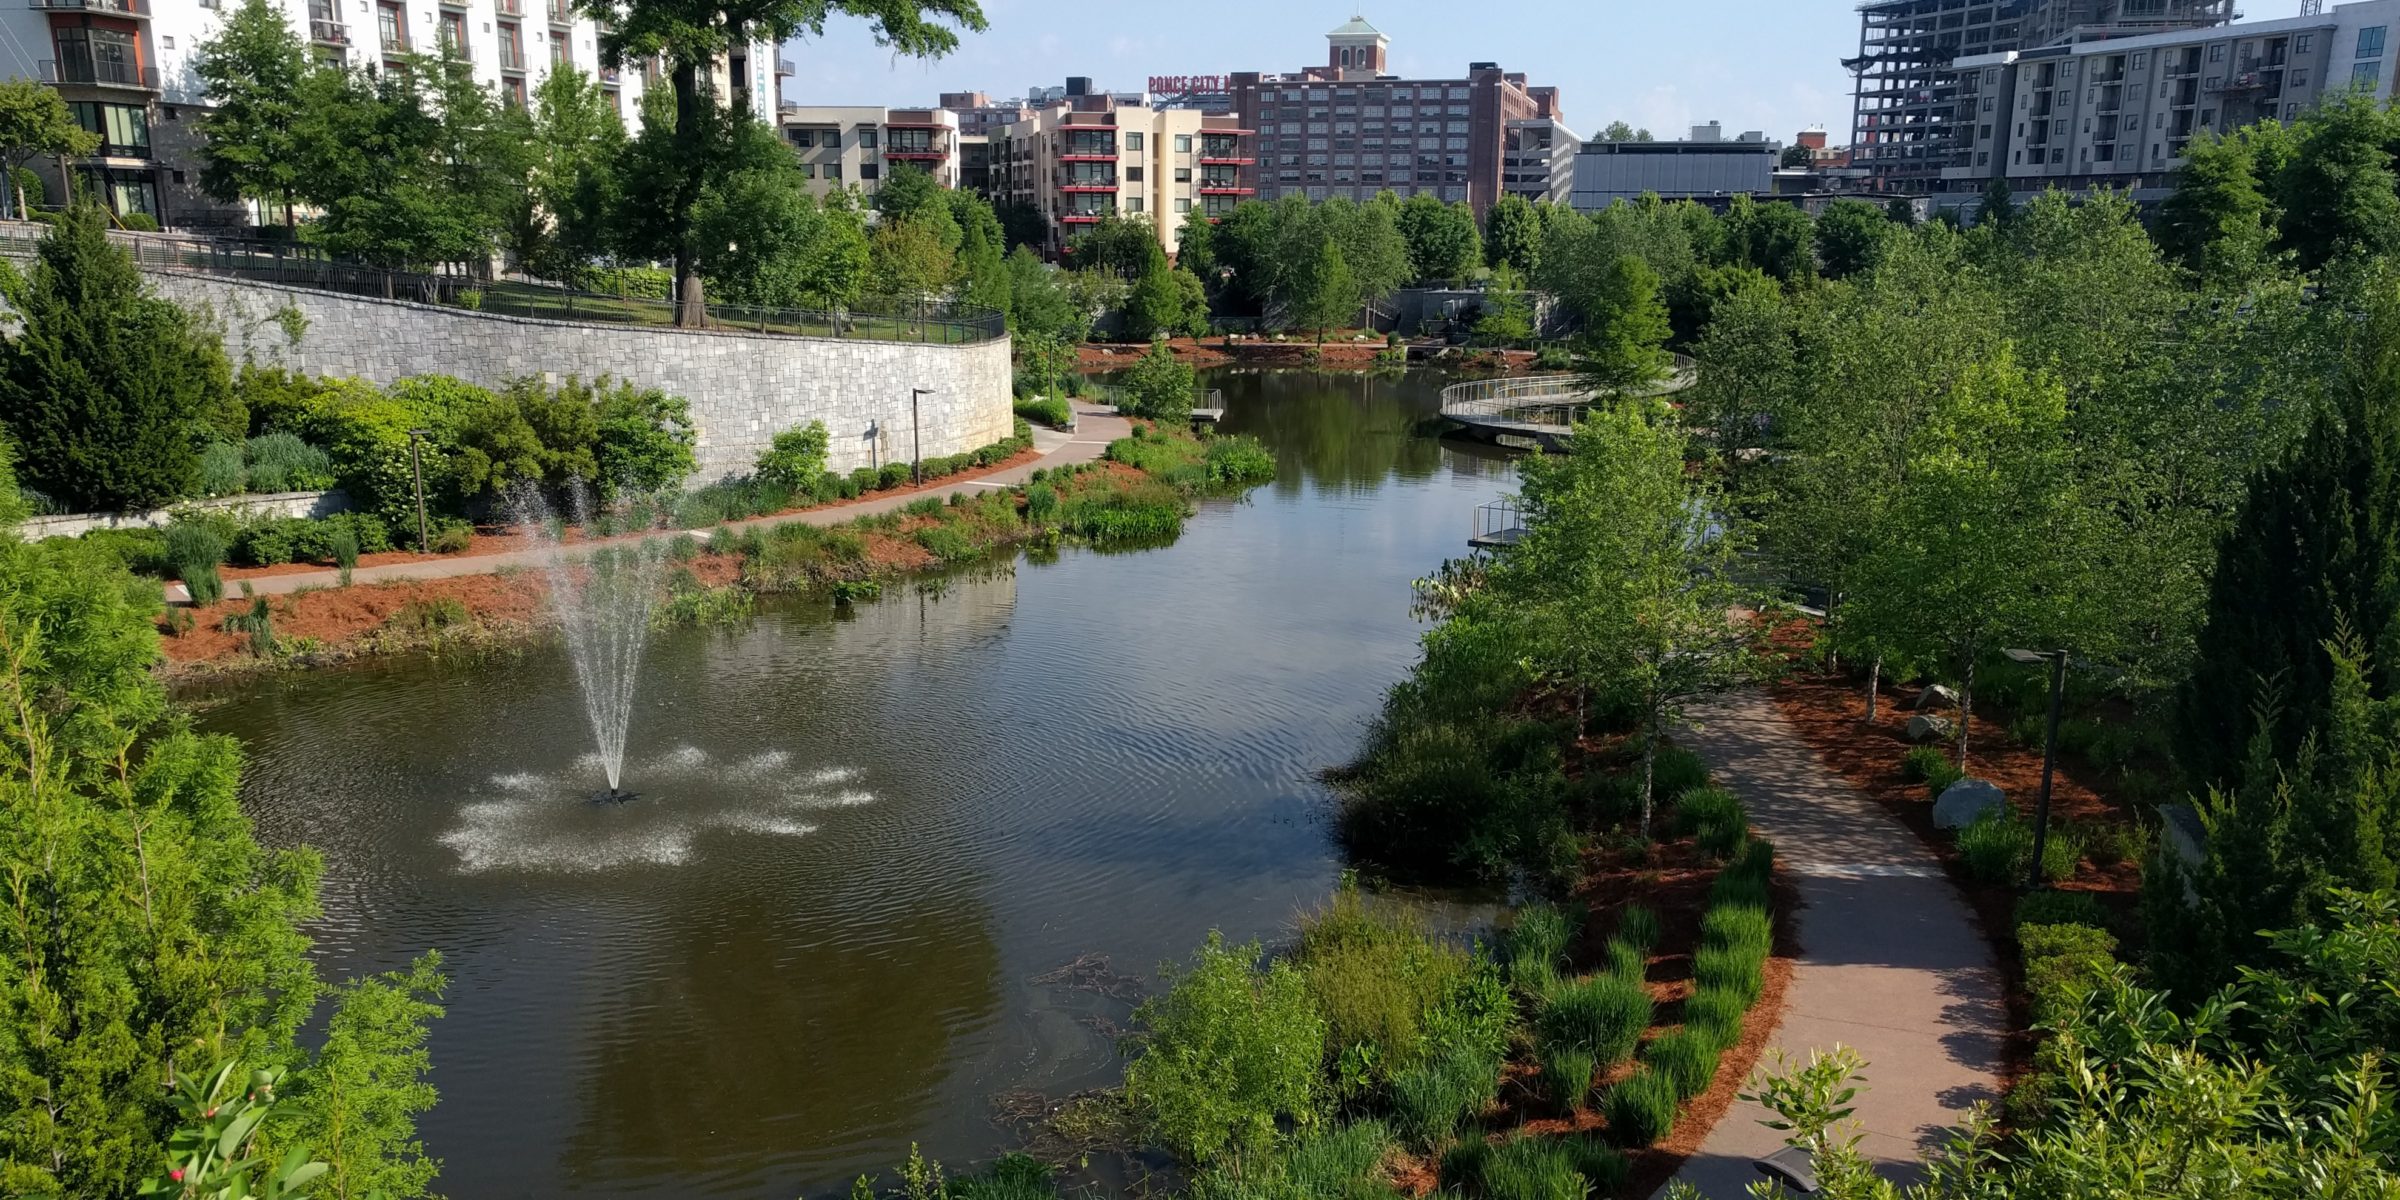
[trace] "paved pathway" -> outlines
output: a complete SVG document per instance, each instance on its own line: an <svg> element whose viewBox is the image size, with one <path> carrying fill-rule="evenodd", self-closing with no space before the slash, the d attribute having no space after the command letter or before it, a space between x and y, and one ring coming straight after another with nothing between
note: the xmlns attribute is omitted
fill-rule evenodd
<svg viewBox="0 0 2400 1200"><path fill-rule="evenodd" d="M1856 1115L1866 1135L1860 1147L1895 1181L1912 1181L1916 1156L1939 1145L1976 1100L1997 1101L2005 1015L2002 984L1988 946L1938 862L1914 834L1824 766L1764 694L1752 691L1723 699L1694 714L1700 726L1683 737L1747 805L1757 827L1773 841L1803 900L1797 927L1800 947L1780 1029L1770 1043L1796 1056L1840 1043L1857 1050L1868 1063ZM1738 1200L1756 1175L1753 1161L1782 1147L1781 1135L1758 1124L1764 1110L1737 1100L1678 1176L1713 1200Z"/></svg>
<svg viewBox="0 0 2400 1200"><path fill-rule="evenodd" d="M1107 406L1076 404L1077 429L1071 434L1036 427L1035 448L1044 452L1038 460L1002 471L911 492L816 508L797 513L729 523L737 530L796 522L825 526L896 510L929 496L944 499L955 493L975 494L1024 482L1034 470L1097 460L1109 442L1130 434L1130 424ZM385 583L495 573L507 568L538 566L549 552L540 548L499 553L436 558L357 568L352 577L357 584ZM322 570L247 578L255 593L286 594L307 587L330 587L338 584L338 571ZM180 584L166 584L169 600L188 600ZM229 591L238 590L238 582L228 579Z"/></svg>

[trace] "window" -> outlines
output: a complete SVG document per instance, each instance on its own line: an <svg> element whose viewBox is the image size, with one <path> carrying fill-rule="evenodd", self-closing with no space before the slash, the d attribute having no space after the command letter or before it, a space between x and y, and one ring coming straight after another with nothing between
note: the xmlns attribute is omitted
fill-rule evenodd
<svg viewBox="0 0 2400 1200"><path fill-rule="evenodd" d="M1137 195L1127 197L1126 206L1128 212L1144 212L1144 197Z"/></svg>
<svg viewBox="0 0 2400 1200"><path fill-rule="evenodd" d="M98 135L101 141L96 153L108 156L146 157L149 149L148 116L141 106L92 102L73 102L69 106L76 123L87 131Z"/></svg>
<svg viewBox="0 0 2400 1200"><path fill-rule="evenodd" d="M2358 62L2353 67L2351 82L2352 87L2371 90L2378 85L2380 78L2380 63L2376 61Z"/></svg>
<svg viewBox="0 0 2400 1200"><path fill-rule="evenodd" d="M2294 40L2294 52L2299 53L2310 53L2313 48L2313 34L2303 33L2296 36Z"/></svg>
<svg viewBox="0 0 2400 1200"><path fill-rule="evenodd" d="M2052 164L2060 164L2064 162L2065 156L2065 147L2056 147L2051 150L2051 155L2050 160Z"/></svg>
<svg viewBox="0 0 2400 1200"><path fill-rule="evenodd" d="M1988 152L1978 152L1977 157L1977 164L1979 167L1988 165L1990 156Z"/></svg>
<svg viewBox="0 0 2400 1200"><path fill-rule="evenodd" d="M830 149L837 149L842 145L841 136L838 130L826 130L819 133L819 143L822 147Z"/></svg>
<svg viewBox="0 0 2400 1200"><path fill-rule="evenodd" d="M1991 141L1993 134L1993 126L1989 124L1984 124L1979 127L1978 139L1982 141Z"/></svg>
<svg viewBox="0 0 2400 1200"><path fill-rule="evenodd" d="M497 28L500 60L499 65L504 70L524 70L520 25L510 22L499 22Z"/></svg>
<svg viewBox="0 0 2400 1200"><path fill-rule="evenodd" d="M880 175L880 164L873 162L861 163L859 170L859 177L862 181L877 180Z"/></svg>
<svg viewBox="0 0 2400 1200"><path fill-rule="evenodd" d="M798 167L800 177L806 179L814 179L816 175L815 164L803 163Z"/></svg>
<svg viewBox="0 0 2400 1200"><path fill-rule="evenodd" d="M1986 95L1981 102L1981 111L1988 113L1994 111L1995 105L1995 98Z"/></svg>
<svg viewBox="0 0 2400 1200"><path fill-rule="evenodd" d="M2208 52L2208 62L2213 63L2221 63L2225 61L2227 46L2223 43L2215 43L2210 45Z"/></svg>
<svg viewBox="0 0 2400 1200"><path fill-rule="evenodd" d="M823 165L824 177L829 180L838 181L843 178L842 164L838 162L828 162Z"/></svg>
<svg viewBox="0 0 2400 1200"><path fill-rule="evenodd" d="M2355 57L2363 59L2380 57L2385 49L2386 27L2382 26L2361 28L2358 34Z"/></svg>
<svg viewBox="0 0 2400 1200"><path fill-rule="evenodd" d="M2059 118L2053 124L2053 133L2062 136L2068 132L2069 128L2069 122L2064 118Z"/></svg>
<svg viewBox="0 0 2400 1200"><path fill-rule="evenodd" d="M1174 171L1173 182L1182 183L1188 183L1191 179L1191 169L1187 167L1176 167Z"/></svg>
<svg viewBox="0 0 2400 1200"><path fill-rule="evenodd" d="M1130 166L1125 168L1124 177L1129 182L1142 182L1144 169L1139 166Z"/></svg>
<svg viewBox="0 0 2400 1200"><path fill-rule="evenodd" d="M446 12L441 14L439 29L443 46L464 58L471 59L468 41L467 19L464 13Z"/></svg>
<svg viewBox="0 0 2400 1200"><path fill-rule="evenodd" d="M526 107L526 93L525 80L520 76L513 76L504 80L504 96L507 103L513 108L522 109Z"/></svg>
<svg viewBox="0 0 2400 1200"><path fill-rule="evenodd" d="M62 27L54 30L60 80L71 83L141 83L137 52L132 34L114 30L85 27Z"/></svg>
<svg viewBox="0 0 2400 1200"><path fill-rule="evenodd" d="M398 3L382 3L377 5L378 29L381 43L386 54L393 54L405 50L408 46L403 10Z"/></svg>
<svg viewBox="0 0 2400 1200"><path fill-rule="evenodd" d="M2075 63L2071 61L2060 64L2059 73L2060 78L2070 80L2074 77L2075 69Z"/></svg>
<svg viewBox="0 0 2400 1200"><path fill-rule="evenodd" d="M802 129L787 129L787 135L792 145L799 148L810 148L813 143L813 131Z"/></svg>
<svg viewBox="0 0 2400 1200"><path fill-rule="evenodd" d="M1191 206L1191 202L1189 198L1179 197L1174 200L1174 212L1180 214L1189 212Z"/></svg>
<svg viewBox="0 0 2400 1200"><path fill-rule="evenodd" d="M1193 146L1193 138L1189 135L1174 135L1173 149L1175 153L1182 154L1191 153Z"/></svg>
<svg viewBox="0 0 2400 1200"><path fill-rule="evenodd" d="M1984 82L1988 85L1996 85L1998 82L1998 75L1999 73L1997 68L1991 68L1986 70L1984 78Z"/></svg>
<svg viewBox="0 0 2400 1200"><path fill-rule="evenodd" d="M2146 68L2147 62L2147 52L2136 52L2131 55L2130 67L2134 70L2141 70Z"/></svg>
<svg viewBox="0 0 2400 1200"><path fill-rule="evenodd" d="M1125 149L1129 152L1141 152L1144 148L1144 135L1139 132L1127 132L1125 136Z"/></svg>
<svg viewBox="0 0 2400 1200"><path fill-rule="evenodd" d="M2305 70L2296 70L2291 73L2290 84L2295 89L2306 88L2309 84L2309 73Z"/></svg>

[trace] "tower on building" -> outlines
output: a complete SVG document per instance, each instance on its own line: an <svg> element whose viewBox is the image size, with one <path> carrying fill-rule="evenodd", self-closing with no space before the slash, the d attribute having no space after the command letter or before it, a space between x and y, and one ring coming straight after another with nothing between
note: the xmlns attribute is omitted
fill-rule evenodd
<svg viewBox="0 0 2400 1200"><path fill-rule="evenodd" d="M1360 16L1354 16L1351 20L1327 34L1329 49L1328 66L1340 77L1356 77L1372 78L1387 72L1389 39Z"/></svg>

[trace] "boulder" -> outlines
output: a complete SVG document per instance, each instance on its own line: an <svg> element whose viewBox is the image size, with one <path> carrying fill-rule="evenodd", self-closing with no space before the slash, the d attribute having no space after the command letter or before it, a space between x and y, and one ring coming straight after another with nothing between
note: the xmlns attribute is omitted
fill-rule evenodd
<svg viewBox="0 0 2400 1200"><path fill-rule="evenodd" d="M1912 707L1918 712L1938 707L1957 708L1960 699L1954 690L1944 685L1934 684L1926 687L1919 692Z"/></svg>
<svg viewBox="0 0 2400 1200"><path fill-rule="evenodd" d="M1954 732L1955 726L1948 718L1936 715L1921 713L1909 718L1905 730L1906 737L1913 742L1936 742L1946 739Z"/></svg>
<svg viewBox="0 0 2400 1200"><path fill-rule="evenodd" d="M1957 781L1944 790L1935 801L1932 814L1935 827L1943 829L1959 829L1971 824L1984 813L1997 808L2006 802L2001 789L1989 781L1968 778Z"/></svg>

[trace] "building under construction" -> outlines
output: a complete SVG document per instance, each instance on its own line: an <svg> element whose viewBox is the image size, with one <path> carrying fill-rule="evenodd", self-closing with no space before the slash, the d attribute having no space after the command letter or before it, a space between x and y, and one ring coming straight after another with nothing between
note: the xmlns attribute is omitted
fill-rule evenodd
<svg viewBox="0 0 2400 1200"><path fill-rule="evenodd" d="M1856 78L1852 140L1853 165L1868 169L1872 187L1892 192L1921 193L1937 189L1944 167L1961 164L1972 120L1951 63L1958 58L2055 44L2212 26L2234 19L2233 0L1867 0L1859 5L1861 35L1858 56L1844 61Z"/></svg>

